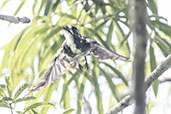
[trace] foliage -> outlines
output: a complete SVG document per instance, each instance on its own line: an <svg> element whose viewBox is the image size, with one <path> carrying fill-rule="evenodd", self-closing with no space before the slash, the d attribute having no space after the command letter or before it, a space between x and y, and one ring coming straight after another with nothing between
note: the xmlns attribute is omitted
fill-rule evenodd
<svg viewBox="0 0 171 114"><path fill-rule="evenodd" d="M67 72L62 77L49 87L42 89L34 95L23 97L21 97L25 90L33 88L43 76L48 67L48 65L64 40L64 36L61 32L61 27L67 25L73 25L78 27L82 35L86 36L99 41L103 45L111 50L132 58L131 56L134 52L133 40L131 39L132 33L130 30L130 21L128 14L129 5L127 0L108 0L104 2L103 0L47 0L34 0L33 8L32 12L34 17L30 25L29 25L14 37L11 42L1 49L5 51L0 68L0 73L1 79L6 77L6 85L0 85L0 106L9 108L12 110L16 108L12 104L16 104L19 102L24 102L26 108L22 111L15 111L19 113L46 113L50 107L62 107L64 111L62 112L65 114L73 112L80 113L82 112L82 97L85 95L90 100L94 100L89 103L94 104L93 111L102 114L112 105L115 105L121 98L125 91L129 89L132 69L132 62L108 61L100 61L95 57L89 58L89 71L84 71L82 72L71 69ZM154 70L157 65L158 61L157 55L159 54L165 57L171 53L171 46L170 42L171 34L171 26L168 25L166 19L158 15L157 0L149 0L147 6L149 9L148 19L149 39L147 57L147 68L151 68L145 73L148 74ZM21 3L18 7L14 15L20 12L27 0L21 0ZM153 86L155 95L157 95L159 84L157 80ZM6 7L11 0L6 0L0 8ZM110 91L110 97L106 98L104 94L106 91ZM110 105L107 107L104 106L104 102L110 100ZM21 82L28 82L21 86L20 87ZM36 107L42 107L39 111ZM74 93L75 97L72 97ZM19 89L15 89L19 87Z"/></svg>

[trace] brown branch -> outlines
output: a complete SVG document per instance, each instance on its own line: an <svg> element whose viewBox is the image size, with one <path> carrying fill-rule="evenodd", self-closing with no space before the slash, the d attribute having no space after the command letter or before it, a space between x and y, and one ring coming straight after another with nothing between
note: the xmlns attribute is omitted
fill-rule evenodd
<svg viewBox="0 0 171 114"><path fill-rule="evenodd" d="M161 73L163 73L168 69L171 67L171 54L169 55L168 56L162 63L161 61L160 65L146 78L145 83L145 89L146 91L156 79L159 79L157 78L163 74Z"/></svg>
<svg viewBox="0 0 171 114"><path fill-rule="evenodd" d="M22 23L29 23L30 21L30 19L26 17L16 17L12 16L2 15L0 13L0 19L6 21L7 21L11 23L15 23L16 24L21 22Z"/></svg>
<svg viewBox="0 0 171 114"><path fill-rule="evenodd" d="M131 99L132 101L131 95L128 95L125 97L117 104L105 114L116 114L121 111L125 108L131 104Z"/></svg>
<svg viewBox="0 0 171 114"><path fill-rule="evenodd" d="M157 78L163 74L163 73L171 67L171 54L169 55L168 55L166 59L158 65L156 69L146 78L145 83L145 89L147 92L147 90L156 79L159 79ZM123 99L111 109L105 114L116 114L121 111L128 106L134 102L130 102L132 101L132 97L129 95L125 97Z"/></svg>

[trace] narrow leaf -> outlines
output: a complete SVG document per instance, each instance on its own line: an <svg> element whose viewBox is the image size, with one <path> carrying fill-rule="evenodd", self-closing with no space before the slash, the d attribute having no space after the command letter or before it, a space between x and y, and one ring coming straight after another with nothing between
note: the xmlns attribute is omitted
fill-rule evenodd
<svg viewBox="0 0 171 114"><path fill-rule="evenodd" d="M113 79L109 76L108 75L104 70L100 68L100 69L107 81L111 90L113 95L119 103L120 100L119 95L118 95L116 87L112 80Z"/></svg>
<svg viewBox="0 0 171 114"><path fill-rule="evenodd" d="M156 43L159 47L165 57L166 57L171 53L170 48L170 46L169 48L167 44L164 43L166 42L164 42L159 38L161 37L156 36L155 41Z"/></svg>
<svg viewBox="0 0 171 114"><path fill-rule="evenodd" d="M156 68L157 64L156 65L156 60L153 47L152 48L152 44L151 43L149 52L150 58L150 62L151 72ZM155 96L157 96L158 88L159 82L157 79L152 85Z"/></svg>
<svg viewBox="0 0 171 114"><path fill-rule="evenodd" d="M171 25L170 27L169 25L164 23L157 20L153 21L150 21L150 24L155 27L157 28L162 32L169 36L171 36L171 31L170 33L171 29Z"/></svg>
<svg viewBox="0 0 171 114"><path fill-rule="evenodd" d="M5 0L1 6L0 9L1 9L11 0Z"/></svg>
<svg viewBox="0 0 171 114"><path fill-rule="evenodd" d="M113 31L113 21L111 21L111 24L110 24L107 36L107 44L111 44L112 35Z"/></svg>
<svg viewBox="0 0 171 114"><path fill-rule="evenodd" d="M71 108L70 109L66 109L62 114L70 114L76 110Z"/></svg>
<svg viewBox="0 0 171 114"><path fill-rule="evenodd" d="M25 113L30 110L38 107L45 106L49 106L55 108L55 105L51 103L47 102L37 102L39 103L35 103L27 107L24 112Z"/></svg>
<svg viewBox="0 0 171 114"><path fill-rule="evenodd" d="M20 87L19 88L14 95L14 99L18 98L18 97L28 86L28 84L26 83Z"/></svg>
<svg viewBox="0 0 171 114"><path fill-rule="evenodd" d="M0 84L0 96L2 97L6 97L5 90L6 90L6 86L2 84Z"/></svg>
<svg viewBox="0 0 171 114"><path fill-rule="evenodd" d="M126 86L128 86L128 82L126 78L124 77L122 73L110 65L104 62L100 62L106 65L107 66L117 74L119 78L123 81Z"/></svg>
<svg viewBox="0 0 171 114"><path fill-rule="evenodd" d="M155 96L156 97L157 97L159 85L159 80L155 80L155 81L152 85Z"/></svg>
<svg viewBox="0 0 171 114"><path fill-rule="evenodd" d="M12 90L11 83L12 83L10 79L10 77L6 76L5 79L7 85L7 89L9 97L13 96L12 95Z"/></svg>
<svg viewBox="0 0 171 114"><path fill-rule="evenodd" d="M102 98L101 93L97 79L97 76L95 72L93 70L93 74L92 78L94 83L93 87L94 86L96 98L97 100L97 106L98 112L99 114L103 114L103 109Z"/></svg>
<svg viewBox="0 0 171 114"><path fill-rule="evenodd" d="M24 0L22 3L21 1L21 3L15 12L14 15L17 15L20 10L23 6L25 2Z"/></svg>
<svg viewBox="0 0 171 114"><path fill-rule="evenodd" d="M20 98L15 100L14 103L22 102L25 101L36 99L36 97L32 96L28 96L26 97Z"/></svg>
<svg viewBox="0 0 171 114"><path fill-rule="evenodd" d="M148 3L151 10L154 14L158 14L158 12L156 0L149 0Z"/></svg>
<svg viewBox="0 0 171 114"><path fill-rule="evenodd" d="M10 105L9 107L8 103L0 103L0 107L10 108Z"/></svg>
<svg viewBox="0 0 171 114"><path fill-rule="evenodd" d="M48 0L46 4L45 11L44 10L44 15L47 16L49 12L50 9L51 11L52 0Z"/></svg>
<svg viewBox="0 0 171 114"><path fill-rule="evenodd" d="M52 10L55 11L57 7L60 2L60 0L56 0L54 4L53 2L53 5Z"/></svg>
<svg viewBox="0 0 171 114"><path fill-rule="evenodd" d="M149 52L150 56L150 60L151 72L155 69L157 65L156 64L156 60L153 47L152 48L152 44L151 43Z"/></svg>

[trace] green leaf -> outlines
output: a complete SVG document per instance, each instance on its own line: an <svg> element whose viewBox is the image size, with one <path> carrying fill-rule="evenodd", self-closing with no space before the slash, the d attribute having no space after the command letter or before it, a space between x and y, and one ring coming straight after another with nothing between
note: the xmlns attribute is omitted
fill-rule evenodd
<svg viewBox="0 0 171 114"><path fill-rule="evenodd" d="M70 84L75 78L79 73L79 71L78 71L74 74L73 74L70 72L72 75L75 75L73 76L67 81L65 83L63 86L62 96L60 100L60 104L63 100L64 102L65 95ZM66 78L67 77L63 76L66 81L65 77Z"/></svg>
<svg viewBox="0 0 171 114"><path fill-rule="evenodd" d="M18 98L18 97L28 86L28 84L26 83L20 87L19 88L14 95L14 99Z"/></svg>
<svg viewBox="0 0 171 114"><path fill-rule="evenodd" d="M47 0L42 0L41 3L41 4L38 11L38 15L40 15L41 10L44 9L43 7Z"/></svg>
<svg viewBox="0 0 171 114"><path fill-rule="evenodd" d="M11 0L5 0L1 6L0 9L1 9Z"/></svg>
<svg viewBox="0 0 171 114"><path fill-rule="evenodd" d="M25 2L25 0L22 2L21 3L15 12L14 15L17 15L20 10L23 6Z"/></svg>
<svg viewBox="0 0 171 114"><path fill-rule="evenodd" d="M38 0L34 0L33 9L32 11L35 16L35 9L38 3Z"/></svg>
<svg viewBox="0 0 171 114"><path fill-rule="evenodd" d="M152 48L152 44L151 43L149 52L150 58L150 60L151 72L156 68L157 64L156 65L156 60L153 47Z"/></svg>
<svg viewBox="0 0 171 114"><path fill-rule="evenodd" d="M104 5L101 7L101 9L104 15L105 13L106 15L106 9Z"/></svg>
<svg viewBox="0 0 171 114"><path fill-rule="evenodd" d="M53 92L57 85L58 85L59 81L60 80L56 80L56 82L54 84L50 85L51 86L47 89L46 90L45 96L44 97L44 101L49 102L51 98ZM41 109L41 114L46 114L48 110L48 107L43 107L42 111Z"/></svg>
<svg viewBox="0 0 171 114"><path fill-rule="evenodd" d="M37 111L33 109L31 110L34 114L38 114L38 111Z"/></svg>
<svg viewBox="0 0 171 114"><path fill-rule="evenodd" d="M170 33L171 29L171 25L170 27L169 25L164 23L157 20L153 21L150 21L150 24L157 28L162 32L169 36L171 36L171 31Z"/></svg>
<svg viewBox="0 0 171 114"><path fill-rule="evenodd" d="M171 42L169 42L165 39L161 37L162 42L164 43L171 53Z"/></svg>
<svg viewBox="0 0 171 114"><path fill-rule="evenodd" d="M111 44L111 42L113 31L113 27L114 29L113 25L113 21L111 21L108 32L107 37L107 44Z"/></svg>
<svg viewBox="0 0 171 114"><path fill-rule="evenodd" d="M120 43L122 43L125 38L127 37L124 32L124 31L120 25L118 21L115 21L114 25L116 26L115 32L117 36ZM130 47L128 42L125 43L127 44L122 46L124 50L125 53L125 51L128 52L130 55Z"/></svg>
<svg viewBox="0 0 171 114"><path fill-rule="evenodd" d="M6 103L0 103L0 107L10 108L11 107L7 104L9 103L4 102Z"/></svg>
<svg viewBox="0 0 171 114"><path fill-rule="evenodd" d="M4 50L5 52L3 57L2 62L0 66L0 76L5 75L3 74L2 73L1 71L4 69L9 67L11 56L12 58L12 54L11 54L14 50L15 52L16 47L17 47L19 42L24 34L28 28L27 26L25 29L20 32L14 37L10 43L5 46Z"/></svg>
<svg viewBox="0 0 171 114"><path fill-rule="evenodd" d="M53 0L48 0L46 4L45 11L44 10L44 14L46 17L51 9L52 3Z"/></svg>
<svg viewBox="0 0 171 114"><path fill-rule="evenodd" d="M36 99L36 97L32 96L28 96L14 100L14 104L15 103L26 101Z"/></svg>
<svg viewBox="0 0 171 114"><path fill-rule="evenodd" d="M43 29L42 28L48 27L44 24L41 24L41 25L33 27L30 31L25 34L20 41L17 46L14 53L10 59L10 73L14 74L12 76L12 80L14 84L13 88L14 87L15 88L20 81L25 70L26 70L26 66L27 68L31 66L32 62L30 61L31 62L26 61L24 62L21 60L25 60L23 58L29 57L25 55L29 54L26 52L30 52L31 54L29 56L31 60L35 57L35 54L38 48L38 46L36 42L37 42L41 40L42 35L46 35L42 33L41 35L35 34L39 31ZM19 77L15 78L16 74ZM29 50L29 48L32 48L32 49ZM33 44L35 45L33 46L32 43ZM32 45L32 46L32 47L29 46ZM35 42L33 42L34 40ZM29 51L27 51L28 49ZM36 36L38 37L35 37ZM22 68L24 69L21 69Z"/></svg>
<svg viewBox="0 0 171 114"><path fill-rule="evenodd" d="M47 102L39 102L35 103L31 105L26 108L23 114L30 110L34 109L35 108L43 106L47 106L55 108L55 105L51 103Z"/></svg>
<svg viewBox="0 0 171 114"><path fill-rule="evenodd" d="M154 0L149 0L148 3L151 10L154 14L158 14L157 3L156 2L158 1Z"/></svg>
<svg viewBox="0 0 171 114"><path fill-rule="evenodd" d="M114 96L119 103L120 100L119 95L118 95L116 87L112 80L113 79L109 76L108 75L104 70L100 68L100 69L107 81L112 92Z"/></svg>
<svg viewBox="0 0 171 114"><path fill-rule="evenodd" d="M152 85L155 96L156 97L157 97L159 85L159 80L155 80L153 84Z"/></svg>
<svg viewBox="0 0 171 114"><path fill-rule="evenodd" d="M63 87L62 96L60 102L61 104L63 100L64 104L64 107L65 109L70 108L69 100L70 101L69 95L69 91L68 87L70 83L71 83L74 78L74 76L72 77L67 81L65 76L63 76L64 80L65 80L64 83Z"/></svg>
<svg viewBox="0 0 171 114"><path fill-rule="evenodd" d="M100 39L100 41L105 47L109 47L107 44L101 37L97 32L98 31L95 31L91 29L89 29L90 32L95 35L98 39L99 41Z"/></svg>
<svg viewBox="0 0 171 114"><path fill-rule="evenodd" d="M70 109L66 109L62 114L70 114L76 110L71 108Z"/></svg>
<svg viewBox="0 0 171 114"><path fill-rule="evenodd" d="M56 27L51 29L49 33L50 34L47 34L43 40L43 42L48 42L46 41L50 40L50 38L51 38L58 33L61 29L61 27L57 27L59 26Z"/></svg>
<svg viewBox="0 0 171 114"><path fill-rule="evenodd" d="M9 97L11 98L12 96L12 87L11 83L12 85L11 78L7 76L6 75L5 80L7 85L7 89Z"/></svg>
<svg viewBox="0 0 171 114"><path fill-rule="evenodd" d="M150 57L150 61L151 73L157 66L155 56L153 46L152 48L152 44L150 44L150 48L149 53ZM159 82L157 79L152 85L155 96L157 96L158 89L159 83Z"/></svg>
<svg viewBox="0 0 171 114"><path fill-rule="evenodd" d="M128 42L128 39L131 33L131 31L129 31L129 32L126 36L122 41L120 45L120 47L126 42Z"/></svg>
<svg viewBox="0 0 171 114"><path fill-rule="evenodd" d="M99 62L102 63L107 66L118 75L119 78L123 81L126 86L128 86L128 82L126 78L124 77L122 73L110 65L104 62Z"/></svg>
<svg viewBox="0 0 171 114"><path fill-rule="evenodd" d="M6 89L6 85L0 84L0 96L2 97L6 97L5 91Z"/></svg>
<svg viewBox="0 0 171 114"><path fill-rule="evenodd" d="M98 112L99 114L103 114L103 109L102 98L99 86L97 79L97 77L95 76L97 76L95 72L94 71L93 69L93 74L92 78L94 83L93 84L95 91L95 93L97 101L97 106Z"/></svg>
<svg viewBox="0 0 171 114"><path fill-rule="evenodd" d="M104 28L105 24L109 21L108 20L104 20L103 22L98 25L97 24L96 31L97 31Z"/></svg>
<svg viewBox="0 0 171 114"><path fill-rule="evenodd" d="M13 99L9 97L3 97L0 101L0 103L5 101L6 102L13 101Z"/></svg>
<svg viewBox="0 0 171 114"><path fill-rule="evenodd" d="M171 53L170 46L168 46L165 42L164 43L162 39L161 41L161 38L157 36L155 38L156 45L157 44L165 57L166 57Z"/></svg>
<svg viewBox="0 0 171 114"><path fill-rule="evenodd" d="M80 114L82 110L82 98L84 91L86 81L86 77L83 77L82 82L78 80L81 80L79 79L80 77L81 76L76 76L79 78L75 78L75 80L73 81L75 81L78 93L77 96L77 112L75 113ZM84 76L87 74L83 73L86 74Z"/></svg>
<svg viewBox="0 0 171 114"><path fill-rule="evenodd" d="M55 11L57 7L60 2L60 0L57 0L53 3L52 10Z"/></svg>

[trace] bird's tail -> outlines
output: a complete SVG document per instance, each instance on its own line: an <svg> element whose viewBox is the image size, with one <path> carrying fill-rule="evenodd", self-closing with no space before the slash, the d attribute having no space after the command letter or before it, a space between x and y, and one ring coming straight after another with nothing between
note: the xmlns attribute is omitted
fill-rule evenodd
<svg viewBox="0 0 171 114"><path fill-rule="evenodd" d="M131 60L127 57L120 55L116 53L112 52L113 54L112 59L115 59L113 60L118 59L124 61L129 61Z"/></svg>

